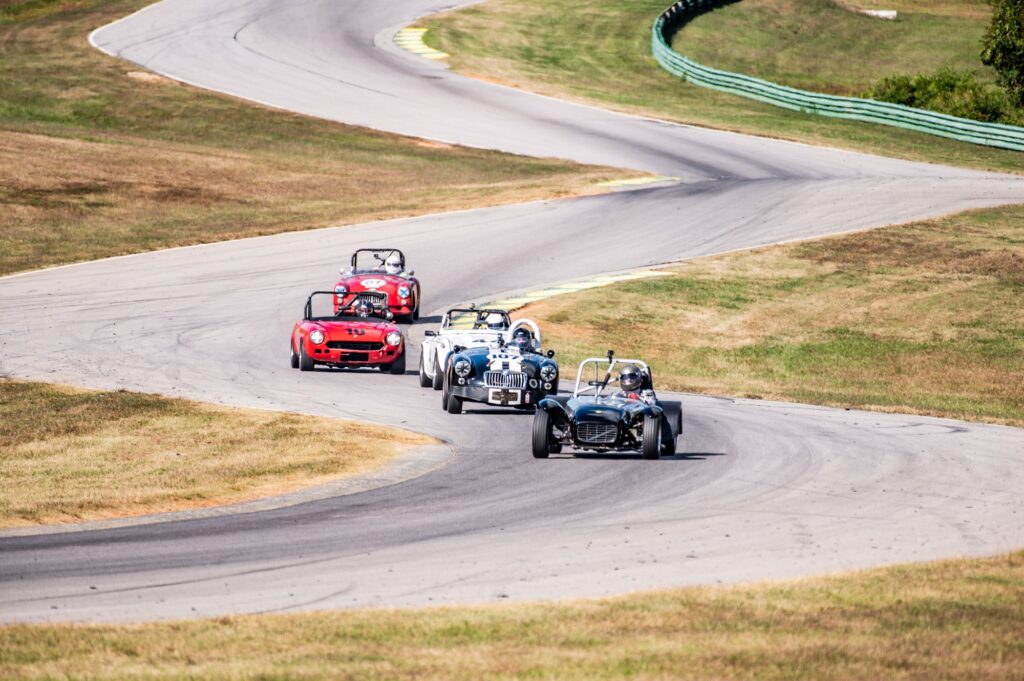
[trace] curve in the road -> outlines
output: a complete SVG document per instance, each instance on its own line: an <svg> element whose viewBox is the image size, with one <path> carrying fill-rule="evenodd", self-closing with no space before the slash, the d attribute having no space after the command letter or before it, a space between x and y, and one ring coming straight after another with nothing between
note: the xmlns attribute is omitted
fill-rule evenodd
<svg viewBox="0 0 1024 681"><path fill-rule="evenodd" d="M84 619L123 620L372 605L407 605L601 595L645 588L793 576L892 562L1004 551L1024 542L1023 433L1011 428L784 404L684 396L686 431L681 455L654 463L627 456L535 461L528 455L528 417L477 409L458 417L442 414L437 393L416 388L416 378L322 371L302 375L288 368L284 342L308 289L333 280L338 265L358 246L400 244L414 264L431 308L614 270L921 218L967 208L1024 201L1022 178L907 162L705 130L602 111L464 79L397 50L390 39L396 28L435 8L424 0L308 0L284 4L271 0L167 0L93 34L98 47L170 77L302 113L469 145L641 169L683 179L673 186L238 241L101 261L0 280L0 371L9 375L148 390L240 405L295 410L401 425L444 438L457 449L453 464L400 485L263 512L113 530L0 540L0 617L9 620Z"/></svg>

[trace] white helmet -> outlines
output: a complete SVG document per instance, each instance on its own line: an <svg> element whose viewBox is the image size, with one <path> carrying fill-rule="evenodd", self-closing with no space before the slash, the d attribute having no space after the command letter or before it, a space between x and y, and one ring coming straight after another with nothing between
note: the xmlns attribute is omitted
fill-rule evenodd
<svg viewBox="0 0 1024 681"><path fill-rule="evenodd" d="M397 275L403 271L401 259L396 253L392 253L386 260L384 264L385 273L392 275Z"/></svg>
<svg viewBox="0 0 1024 681"><path fill-rule="evenodd" d="M504 316L498 313L493 312L488 314L484 320L489 330L504 330L506 327Z"/></svg>

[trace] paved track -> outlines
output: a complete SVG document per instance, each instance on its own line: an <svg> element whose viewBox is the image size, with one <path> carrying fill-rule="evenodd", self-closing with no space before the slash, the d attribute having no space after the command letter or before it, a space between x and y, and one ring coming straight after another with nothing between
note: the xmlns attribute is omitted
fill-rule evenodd
<svg viewBox="0 0 1024 681"><path fill-rule="evenodd" d="M286 337L308 289L332 283L338 266L354 246L399 244L424 282L429 308L595 273L900 221L973 207L1024 201L1022 179L905 162L715 132L608 113L463 79L392 48L389 36L397 27L435 8L423 0L298 2L169 0L95 34L95 44L114 54L188 82L309 114L459 143L636 168L683 178L677 186L263 238L107 260L0 280L0 372L17 376L158 391L233 404L362 418L414 428L452 441L458 454L451 465L410 482L355 495L252 514L105 531L0 540L0 619L126 620L371 605L407 605L603 595L656 587L795 576L892 562L1002 551L1024 545L1024 434L1021 430L912 417L686 396L683 454L650 463L636 457L534 460L528 454L528 417L477 410L457 418L441 413L438 394L417 388L415 378L319 371L311 375L287 369Z"/></svg>

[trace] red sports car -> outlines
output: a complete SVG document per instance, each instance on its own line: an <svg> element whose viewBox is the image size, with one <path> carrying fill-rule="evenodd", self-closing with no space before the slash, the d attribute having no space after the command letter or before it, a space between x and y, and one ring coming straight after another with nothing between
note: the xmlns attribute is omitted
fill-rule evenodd
<svg viewBox="0 0 1024 681"><path fill-rule="evenodd" d="M404 254L398 249L384 248L358 249L351 257L351 265L349 269L341 269L342 278L335 285L336 307L341 305L346 295L366 291L377 291L387 293L387 306L398 320L410 323L419 317L420 307L420 283L414 276L414 271L405 272L406 264Z"/></svg>
<svg viewBox="0 0 1024 681"><path fill-rule="evenodd" d="M387 295L382 292L363 292L345 295L335 310L336 293L331 291L317 291L310 295L305 305L303 318L295 324L290 341L291 366L308 372L318 365L337 367L378 367L393 374L404 374L406 365L404 339L397 325L391 321L393 316L387 307Z"/></svg>

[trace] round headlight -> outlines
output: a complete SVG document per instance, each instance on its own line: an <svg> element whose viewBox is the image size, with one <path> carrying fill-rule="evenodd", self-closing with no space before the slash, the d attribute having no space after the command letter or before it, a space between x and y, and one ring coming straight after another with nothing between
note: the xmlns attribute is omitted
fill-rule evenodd
<svg viewBox="0 0 1024 681"><path fill-rule="evenodd" d="M310 332L309 337L311 342L316 345L319 345L323 343L325 338L324 332L318 329Z"/></svg>
<svg viewBox="0 0 1024 681"><path fill-rule="evenodd" d="M392 331L387 334L385 338L385 342L390 346L398 346L401 342L401 336L399 332Z"/></svg>
<svg viewBox="0 0 1024 681"><path fill-rule="evenodd" d="M557 374L557 367L550 365L546 365L540 368L540 375L543 380L547 382L552 382Z"/></svg>
<svg viewBox="0 0 1024 681"><path fill-rule="evenodd" d="M460 359L454 363L454 369L456 374L461 377L465 377L469 375L471 371L471 366L470 362L464 359Z"/></svg>
<svg viewBox="0 0 1024 681"><path fill-rule="evenodd" d="M336 285L335 289L335 293L338 294L343 294L347 293L347 287L343 285Z"/></svg>
<svg viewBox="0 0 1024 681"><path fill-rule="evenodd" d="M400 298L408 298L410 295L410 290L408 286L398 286L397 293Z"/></svg>

